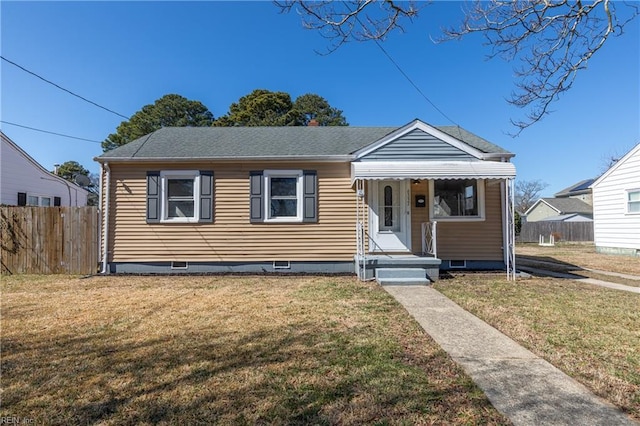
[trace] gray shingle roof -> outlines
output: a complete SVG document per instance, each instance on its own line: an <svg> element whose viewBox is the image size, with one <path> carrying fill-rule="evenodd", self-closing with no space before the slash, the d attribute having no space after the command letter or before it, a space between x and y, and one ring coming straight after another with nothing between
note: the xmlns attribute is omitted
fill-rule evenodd
<svg viewBox="0 0 640 426"><path fill-rule="evenodd" d="M509 154L509 152L501 147L490 142L458 126L434 126L439 130L448 134L454 137L485 153L500 153Z"/></svg>
<svg viewBox="0 0 640 426"><path fill-rule="evenodd" d="M133 159L149 160L156 159L204 159L281 158L312 157L325 158L333 156L348 156L399 129L394 127L355 127L349 126L310 127L166 127L99 156L98 161ZM438 129L486 153L509 153L503 149L461 128L452 126L445 126Z"/></svg>
<svg viewBox="0 0 640 426"><path fill-rule="evenodd" d="M562 214L578 213L582 214L586 214L590 215L593 214L593 210L592 206L588 204L581 200L574 198L542 198L544 201L556 209Z"/></svg>

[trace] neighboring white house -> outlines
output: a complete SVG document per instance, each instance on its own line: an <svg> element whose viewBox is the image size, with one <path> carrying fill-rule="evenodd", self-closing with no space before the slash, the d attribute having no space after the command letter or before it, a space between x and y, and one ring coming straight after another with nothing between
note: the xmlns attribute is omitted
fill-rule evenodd
<svg viewBox="0 0 640 426"><path fill-rule="evenodd" d="M602 253L625 254L640 256L640 143L617 162L592 184L594 220L594 239L597 251Z"/></svg>
<svg viewBox="0 0 640 426"><path fill-rule="evenodd" d="M89 192L81 187L49 172L31 157L6 135L0 131L1 144L0 149L0 204L14 206L20 205L43 206L86 206Z"/></svg>

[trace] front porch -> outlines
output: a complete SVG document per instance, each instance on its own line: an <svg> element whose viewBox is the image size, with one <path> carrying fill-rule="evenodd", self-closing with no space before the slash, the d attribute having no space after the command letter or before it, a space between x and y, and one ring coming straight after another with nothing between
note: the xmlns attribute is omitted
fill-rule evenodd
<svg viewBox="0 0 640 426"><path fill-rule="evenodd" d="M357 167L353 169L357 203L355 272L361 280L376 279L379 283L400 285L425 284L439 280L439 269L505 269L510 280L515 268L513 245L514 237L513 180L502 167L496 167L496 173L472 171L468 175L431 175L426 165L422 172L411 170L404 176L390 176L386 174L359 176ZM367 164L367 171L377 169Z"/></svg>

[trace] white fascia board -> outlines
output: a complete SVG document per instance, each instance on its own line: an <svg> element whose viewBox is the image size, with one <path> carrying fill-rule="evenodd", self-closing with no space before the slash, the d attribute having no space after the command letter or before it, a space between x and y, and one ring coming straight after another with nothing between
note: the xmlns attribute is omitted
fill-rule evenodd
<svg viewBox="0 0 640 426"><path fill-rule="evenodd" d="M636 152L640 151L640 143L639 143L619 160L589 186L592 189L598 185L619 167L629 158L635 154Z"/></svg>
<svg viewBox="0 0 640 426"><path fill-rule="evenodd" d="M479 159L486 159L488 155L456 138L429 125L419 120L415 120L410 123L393 132L376 142L354 153L355 159L359 159L399 138L412 131L418 129L423 131Z"/></svg>

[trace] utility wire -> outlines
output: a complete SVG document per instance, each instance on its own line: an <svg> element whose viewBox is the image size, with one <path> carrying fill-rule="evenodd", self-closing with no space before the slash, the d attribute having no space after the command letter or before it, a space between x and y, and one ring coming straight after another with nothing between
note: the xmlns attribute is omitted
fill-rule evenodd
<svg viewBox="0 0 640 426"><path fill-rule="evenodd" d="M77 94L69 90L64 88L57 84L41 76L6 58L0 55L0 58L5 61L34 76L52 85L61 90L102 109L107 111L120 117L128 120L129 117L114 111L110 109L100 105Z"/></svg>
<svg viewBox="0 0 640 426"><path fill-rule="evenodd" d="M68 135L54 132L40 129L31 127L10 122L4 120L0 120L0 122L6 124L27 129L40 132L45 133L51 134L68 138L80 140L94 143L98 143L101 144L102 142L94 140L78 137Z"/></svg>
<svg viewBox="0 0 640 426"><path fill-rule="evenodd" d="M459 125L452 119L448 116L429 99L423 92L395 61L391 56L384 48L381 44L377 39L373 39L376 44L387 57L395 66L399 71L406 79L426 101L438 112L444 117L452 123L457 126Z"/></svg>
<svg viewBox="0 0 640 426"><path fill-rule="evenodd" d="M405 78L416 90L432 107L444 117L448 120L455 125L459 127L459 125L434 104L408 75L384 48L377 38L371 38L375 43L385 55ZM365 28L365 26L357 14L354 19L359 23L361 27ZM343 4L351 13L352 11L348 4L343 1Z"/></svg>

